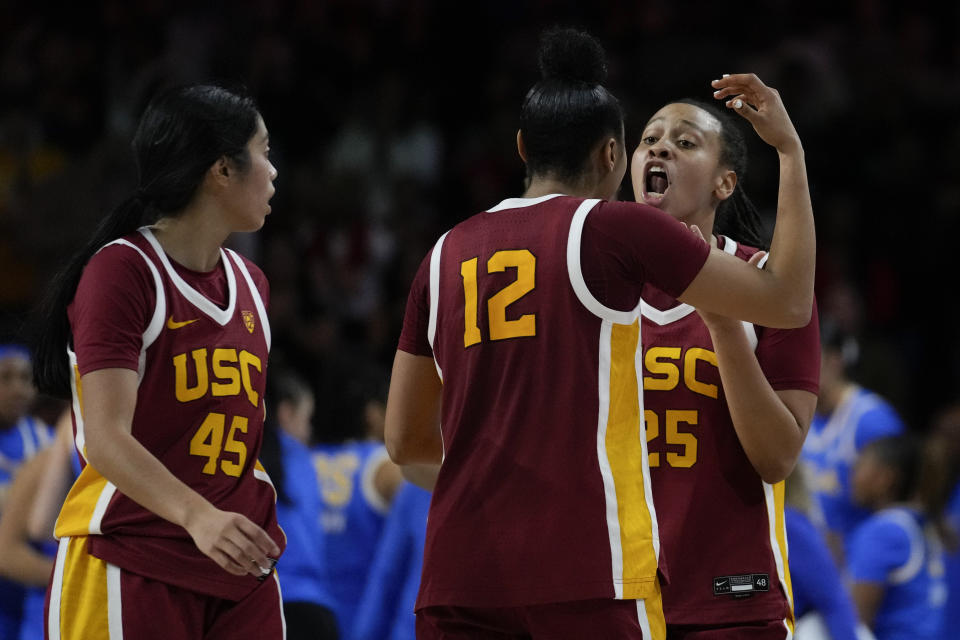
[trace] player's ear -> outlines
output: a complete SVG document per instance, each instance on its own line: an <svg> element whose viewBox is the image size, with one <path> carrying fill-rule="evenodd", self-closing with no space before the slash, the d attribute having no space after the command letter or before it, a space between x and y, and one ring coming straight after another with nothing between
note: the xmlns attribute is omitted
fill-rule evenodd
<svg viewBox="0 0 960 640"><path fill-rule="evenodd" d="M527 162L527 155L525 145L523 138L522 130L518 129L517 136L517 147L518 153L525 165Z"/></svg>
<svg viewBox="0 0 960 640"><path fill-rule="evenodd" d="M730 197L734 191L738 180L736 173L731 170L725 170L717 177L713 194L719 201L723 201Z"/></svg>
<svg viewBox="0 0 960 640"><path fill-rule="evenodd" d="M224 184L229 181L231 174L234 169L230 162L225 156L221 156L211 167L209 171L211 178L218 184Z"/></svg>
<svg viewBox="0 0 960 640"><path fill-rule="evenodd" d="M604 141L601 147L601 162L604 169L608 172L612 172L616 166L622 152L621 146L615 137L610 137Z"/></svg>

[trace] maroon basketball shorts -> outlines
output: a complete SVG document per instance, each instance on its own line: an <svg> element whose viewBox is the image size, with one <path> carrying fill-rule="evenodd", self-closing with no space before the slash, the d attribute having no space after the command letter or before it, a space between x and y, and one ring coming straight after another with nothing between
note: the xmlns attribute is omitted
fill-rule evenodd
<svg viewBox="0 0 960 640"><path fill-rule="evenodd" d="M418 640L582 640L586 638L602 638L606 640L664 640L665 628L659 596L646 600L596 599L520 607L482 608L448 606L428 607L417 612L416 631Z"/></svg>
<svg viewBox="0 0 960 640"><path fill-rule="evenodd" d="M128 572L89 554L86 547L87 537L62 538L53 577L47 594L46 639L54 640L283 640L285 633L279 585L275 573L242 600L236 602L194 592Z"/></svg>
<svg viewBox="0 0 960 640"><path fill-rule="evenodd" d="M781 619L734 625L668 625L667 630L666 640L726 640L732 638L747 640L785 640L789 635L786 621Z"/></svg>

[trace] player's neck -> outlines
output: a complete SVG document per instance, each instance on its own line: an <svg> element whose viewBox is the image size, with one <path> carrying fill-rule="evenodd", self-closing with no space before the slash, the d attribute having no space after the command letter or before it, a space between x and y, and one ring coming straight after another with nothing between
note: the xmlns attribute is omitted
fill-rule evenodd
<svg viewBox="0 0 960 640"><path fill-rule="evenodd" d="M598 198L603 196L597 194L597 185L587 183L586 179L580 183L573 183L546 176L538 176L531 179L523 197L528 198L535 198L553 194L561 194L573 197L584 198Z"/></svg>
<svg viewBox="0 0 960 640"><path fill-rule="evenodd" d="M195 206L186 209L175 217L163 217L152 227L155 235L166 253L179 264L194 271L205 272L213 270L219 262L220 248L230 233L219 223L218 217Z"/></svg>
<svg viewBox="0 0 960 640"><path fill-rule="evenodd" d="M699 228L701 233L706 239L710 240L712 245L716 247L716 242L713 236L714 232L715 212L712 210L704 212L699 212L686 218L682 218L680 221L688 225L695 225Z"/></svg>

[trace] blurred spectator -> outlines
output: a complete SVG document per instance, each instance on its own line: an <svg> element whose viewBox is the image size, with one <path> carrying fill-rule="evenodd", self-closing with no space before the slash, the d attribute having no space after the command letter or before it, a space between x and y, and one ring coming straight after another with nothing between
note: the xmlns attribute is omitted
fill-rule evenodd
<svg viewBox="0 0 960 640"><path fill-rule="evenodd" d="M29 350L16 344L0 344L0 514L5 510L8 492L18 467L41 451L52 439L52 428L27 414L36 396ZM24 590L20 584L0 578L0 637L16 638L19 632Z"/></svg>
<svg viewBox="0 0 960 640"><path fill-rule="evenodd" d="M811 473L811 488L824 517L828 533L828 542L838 561L842 560L848 535L868 514L868 510L852 502L850 479L853 464L862 448L875 439L904 432L904 425L896 412L883 398L861 387L850 379L849 373L859 358L859 345L853 336L841 330L829 320L821 325L822 358L818 406L801 454Z"/></svg>
<svg viewBox="0 0 960 640"><path fill-rule="evenodd" d="M810 516L815 508L807 484L807 472L804 464L800 461L785 482L785 523L789 552L789 563L792 587L794 616L796 623L795 640L863 640L865 635L857 633L857 614L848 590L820 529L815 524L816 516Z"/></svg>
<svg viewBox="0 0 960 640"><path fill-rule="evenodd" d="M945 476L942 458L933 457L934 451L912 435L879 438L865 446L856 461L851 480L852 497L857 504L869 510L871 515L854 530L848 548L847 572L851 583L851 592L861 620L871 628L878 640L937 640L940 636L947 595L944 574L943 544L954 539L945 528L942 510L946 493Z"/></svg>
<svg viewBox="0 0 960 640"><path fill-rule="evenodd" d="M941 409L934 418L931 435L931 446L937 451L943 452L945 466L948 471L947 486L952 488L947 498L945 515L954 535L960 533L960 404L952 404ZM960 548L947 549L945 560L945 569L947 592L944 620L939 640L953 640L960 629Z"/></svg>
<svg viewBox="0 0 960 640"><path fill-rule="evenodd" d="M381 391L369 391L361 396L349 423L326 429L318 428L316 435L320 442L312 448L313 463L322 503L319 513L320 525L324 533L326 585L334 600L334 609L342 636L347 638L353 626L368 574L391 503L402 482L399 468L390 460L383 443L384 395Z"/></svg>
<svg viewBox="0 0 960 640"><path fill-rule="evenodd" d="M314 409L314 397L308 386L298 378L281 370L271 372L268 382L266 405L268 409L260 458L272 481L277 494L277 519L286 536L287 547L277 564L277 574L280 580L287 637L291 640L336 640L339 636L333 610L333 599L326 587L324 561L325 540L316 518L320 510L320 498L307 445L311 435L311 420Z"/></svg>
<svg viewBox="0 0 960 640"><path fill-rule="evenodd" d="M416 620L414 610L421 577L427 517L431 498L430 492L405 482L396 494L367 577L366 584L356 614L350 640L415 640Z"/></svg>
<svg viewBox="0 0 960 640"><path fill-rule="evenodd" d="M57 421L55 441L22 465L10 487L9 500L0 517L0 575L23 586L25 590L19 636L0 636L14 640L44 640L44 609L46 592L58 546L53 537L54 525L65 497L72 483L79 474L79 461L74 445L71 412L61 408L62 413Z"/></svg>

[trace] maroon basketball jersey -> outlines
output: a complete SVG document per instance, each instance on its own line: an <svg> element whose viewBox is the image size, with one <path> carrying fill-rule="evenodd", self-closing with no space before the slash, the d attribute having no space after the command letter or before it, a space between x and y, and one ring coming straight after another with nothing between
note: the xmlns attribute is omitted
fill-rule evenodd
<svg viewBox="0 0 960 640"><path fill-rule="evenodd" d="M783 518L783 483L767 484L759 477L742 448L729 414L709 331L695 310L649 285L643 289L643 381L649 462L663 549L668 558L669 582L662 588L666 622L676 624L717 624L780 619L791 625L790 583ZM816 309L809 325L799 330L774 330L743 323L764 373L775 390L798 389L817 393L819 377L819 337ZM717 246L746 260L757 250L738 246L736 242L720 236Z"/></svg>
<svg viewBox="0 0 960 640"><path fill-rule="evenodd" d="M261 444L264 413L264 392L270 333L265 304L255 280L267 285L260 270L231 250L222 250L219 269L225 285L225 306L218 306L188 282L202 280L201 275L175 268L148 227L106 246L88 263L70 311L75 350L69 354L74 367L74 412L76 445L84 462L85 440L80 376L105 366L136 369L140 380L131 434L175 475L220 509L242 513L267 531L282 550L285 542L275 516L275 494L268 476L257 460ZM233 577L197 549L185 529L155 515L121 493L88 463L69 493L57 523L56 536L89 536L91 554L133 572L181 587L235 600L243 597L259 583L251 576Z"/></svg>
<svg viewBox="0 0 960 640"><path fill-rule="evenodd" d="M553 196L510 199L457 225L438 241L413 283L399 348L418 355L432 355L443 383L442 424L444 456L429 515L424 564L418 608L437 605L498 607L598 598L641 599L656 593L659 544L641 427L642 406L638 309L640 285L646 278L679 295L706 260L707 246L663 213L642 205ZM635 290L631 311L619 311L602 304L588 287L584 272L589 261L608 265L588 272L615 273L600 288L609 293ZM609 252L587 250L601 243Z"/></svg>

